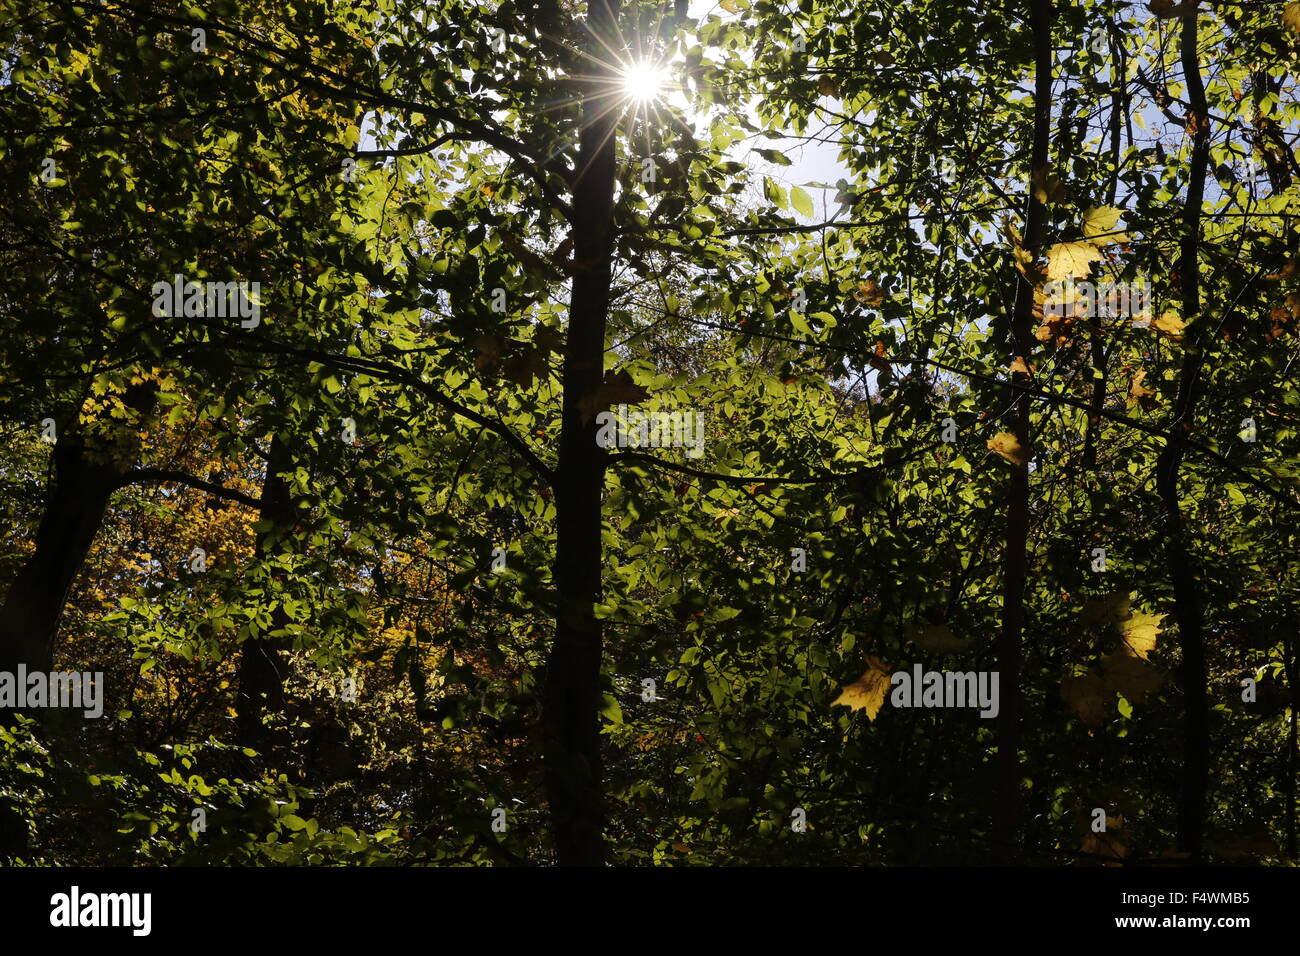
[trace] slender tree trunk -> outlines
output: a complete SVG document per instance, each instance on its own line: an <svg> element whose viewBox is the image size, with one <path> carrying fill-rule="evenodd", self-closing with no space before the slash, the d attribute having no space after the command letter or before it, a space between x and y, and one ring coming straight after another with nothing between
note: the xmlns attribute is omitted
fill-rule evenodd
<svg viewBox="0 0 1300 956"><path fill-rule="evenodd" d="M997 747L997 802L993 822L994 850L1002 861L1014 859L1019 821L1020 789L1021 640L1024 616L1024 591L1027 575L1030 483L1027 465L1013 465L1008 485L1003 573L1003 620L996 648L1001 700L996 725ZM1035 54L1034 126L1030 169L1032 178L1048 166L1052 94L1051 0L1032 0L1030 18ZM1033 284L1017 273L1011 320L1011 355L1029 361L1035 342L1033 334ZM1036 197L1030 184L1024 243L1034 261L1041 251L1046 208ZM1030 405L1028 397L1020 396L1012 408L1012 430L1023 449L1030 449ZM1013 372L1013 381L1029 381L1025 373Z"/></svg>
<svg viewBox="0 0 1300 956"><path fill-rule="evenodd" d="M1103 324L1099 316L1090 316L1089 320L1093 389L1087 422L1083 455L1083 468L1090 471L1096 469L1097 453L1101 435L1101 414L1104 409L1107 386L1107 355L1103 333ZM1114 205L1120 174L1121 118L1125 109L1125 98L1122 84L1126 69L1122 40L1116 38L1113 22L1109 26L1109 45L1111 53L1111 75L1112 91L1109 124L1111 172L1107 190L1107 203Z"/></svg>
<svg viewBox="0 0 1300 956"><path fill-rule="evenodd" d="M1298 737L1297 717L1300 712L1300 658L1292 621L1287 621L1282 625L1288 629L1284 641L1284 662L1290 700L1287 758L1285 762L1286 779L1283 789L1286 795L1285 826L1287 857L1293 861L1297 860L1298 850L1296 809L1296 794L1297 774L1300 770L1300 741Z"/></svg>
<svg viewBox="0 0 1300 956"><path fill-rule="evenodd" d="M267 712L281 713L285 705L284 685L288 670L286 655L289 642L282 637L263 636L244 641L238 668L238 693L237 730L240 740L263 752L270 752L276 739L264 723ZM263 487L259 517L260 521L270 523L270 527L260 532L256 545L258 555L265 558L275 553L295 520L288 482L283 475L293 466L288 446L277 434L271 441ZM272 630L283 628L288 618L278 606L272 615Z"/></svg>
<svg viewBox="0 0 1300 956"><path fill-rule="evenodd" d="M597 427L591 401L603 379L606 323L611 281L611 224L616 167L615 130L619 109L611 104L612 71L606 66L621 48L616 36L619 0L592 0L588 6L589 53L586 70L594 75L585 82L579 156L573 190L573 237L576 271L572 286L563 383L562 425L555 486L557 540L553 573L557 603L555 636L549 656L544 704L544 774L554 831L557 860L561 865L603 865L606 855L599 733L600 678L603 634L593 611L601 592L601 527L605 458L596 440Z"/></svg>
<svg viewBox="0 0 1300 956"><path fill-rule="evenodd" d="M1178 396L1169 429L1169 438L1157 461L1157 489L1166 512L1165 548L1174 594L1174 617L1178 627L1181 656L1181 678L1184 706L1183 735L1183 775L1178 814L1178 846L1194 860L1200 859L1208 780L1209 746L1207 696L1202 611L1194 566L1189 552L1178 492L1179 473L1184 453L1186 433L1192 426L1197 398L1197 384L1202 358L1194 330L1184 347ZM1181 35L1181 56L1190 109L1189 120L1193 141L1183 225L1184 231L1178 270L1185 322L1194 323L1200 311L1199 267L1200 221L1209 150L1208 112L1197 52L1198 32L1196 15L1184 17Z"/></svg>

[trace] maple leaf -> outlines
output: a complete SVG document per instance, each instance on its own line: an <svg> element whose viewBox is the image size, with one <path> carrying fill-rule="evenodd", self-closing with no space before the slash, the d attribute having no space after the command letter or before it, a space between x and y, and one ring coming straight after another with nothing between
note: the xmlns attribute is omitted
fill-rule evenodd
<svg viewBox="0 0 1300 956"><path fill-rule="evenodd" d="M546 377L547 367L543 352L538 349L530 349L522 354L508 358L503 365L503 370L508 378L525 388L531 387L535 378L540 379Z"/></svg>
<svg viewBox="0 0 1300 956"><path fill-rule="evenodd" d="M892 374L892 365L887 357L887 347L883 341L877 341L873 350L873 355L868 360L870 365L878 371L886 375Z"/></svg>
<svg viewBox="0 0 1300 956"><path fill-rule="evenodd" d="M875 656L870 656L866 659L869 665L858 680L841 688L841 692L830 706L846 706L853 710L864 710L870 720L874 721L884 703L890 685L889 666Z"/></svg>
<svg viewBox="0 0 1300 956"><path fill-rule="evenodd" d="M879 287L874 279L868 279L858 285L853 292L854 298L860 303L872 307L879 307L885 301L885 293Z"/></svg>
<svg viewBox="0 0 1300 956"><path fill-rule="evenodd" d="M1156 648L1160 626L1165 615L1157 615L1146 612L1135 612L1125 620L1119 622L1122 640L1121 649L1126 653L1144 660L1149 660L1149 653Z"/></svg>
<svg viewBox="0 0 1300 956"><path fill-rule="evenodd" d="M1130 237L1123 233L1116 233L1115 228L1123 210L1113 206L1089 207L1083 214L1082 230L1089 243L1100 246L1116 243L1126 243L1130 241Z"/></svg>
<svg viewBox="0 0 1300 956"><path fill-rule="evenodd" d="M1041 281L1040 271L1034 261L1034 257L1023 246L1023 238L1018 228L1009 219L1005 218L1000 221L1002 231L1012 247L1016 268L1032 283L1036 285Z"/></svg>
<svg viewBox="0 0 1300 956"><path fill-rule="evenodd" d="M1030 368L1022 356L1017 356L1010 365L1009 373L1014 376L1017 372L1022 374L1027 378L1032 378L1032 373Z"/></svg>
<svg viewBox="0 0 1300 956"><path fill-rule="evenodd" d="M1284 7L1282 11L1281 19L1284 26L1293 32L1300 34L1300 2L1289 2Z"/></svg>
<svg viewBox="0 0 1300 956"><path fill-rule="evenodd" d="M1127 401L1128 406L1139 405L1145 410L1150 411L1158 405L1157 394L1155 390L1145 387L1142 383L1147 370L1139 370L1134 375L1131 381Z"/></svg>
<svg viewBox="0 0 1300 956"><path fill-rule="evenodd" d="M1053 282L1068 278L1085 278L1090 274L1091 262L1101 259L1101 253L1091 242L1079 241L1054 244L1048 253L1047 278Z"/></svg>
<svg viewBox="0 0 1300 956"><path fill-rule="evenodd" d="M1109 595L1088 599L1080 614L1085 625L1095 627L1107 627L1129 617L1131 608L1131 595L1125 592L1117 592Z"/></svg>
<svg viewBox="0 0 1300 956"><path fill-rule="evenodd" d="M1290 279L1294 277L1300 269L1300 260L1292 258L1286 261L1278 272L1264 276L1265 279L1278 281ZM1300 7L1300 2L1295 4L1295 6Z"/></svg>
<svg viewBox="0 0 1300 956"><path fill-rule="evenodd" d="M1174 341L1182 341L1182 330L1186 327L1186 323L1176 314L1172 312L1164 312L1160 318L1151 323L1152 328Z"/></svg>
<svg viewBox="0 0 1300 956"><path fill-rule="evenodd" d="M1020 467L1026 467L1030 457L1028 450L1023 447L1016 436L1009 432L1000 432L986 442L988 448L1009 462Z"/></svg>

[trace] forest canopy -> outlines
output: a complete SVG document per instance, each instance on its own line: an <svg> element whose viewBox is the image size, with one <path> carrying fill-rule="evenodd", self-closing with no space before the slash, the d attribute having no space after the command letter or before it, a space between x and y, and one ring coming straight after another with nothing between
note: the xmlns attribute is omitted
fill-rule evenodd
<svg viewBox="0 0 1300 956"><path fill-rule="evenodd" d="M194 0L0 0L0 862L21 865L542 865L1295 864L1300 691L1300 185L1300 2L863 0Z"/></svg>

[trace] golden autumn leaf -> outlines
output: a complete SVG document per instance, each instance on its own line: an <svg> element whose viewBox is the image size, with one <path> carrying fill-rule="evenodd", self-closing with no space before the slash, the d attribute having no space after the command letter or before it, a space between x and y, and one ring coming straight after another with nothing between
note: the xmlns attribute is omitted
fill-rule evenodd
<svg viewBox="0 0 1300 956"><path fill-rule="evenodd" d="M1131 381L1127 401L1128 406L1139 405L1145 410L1152 410L1158 403L1157 394L1155 390L1145 387L1142 383L1146 374L1146 370L1139 370L1134 375Z"/></svg>
<svg viewBox="0 0 1300 956"><path fill-rule="evenodd" d="M1013 375L1018 372L1022 374L1027 378L1032 378L1032 371L1022 356L1017 356L1010 365L1009 373Z"/></svg>
<svg viewBox="0 0 1300 956"><path fill-rule="evenodd" d="M1115 230L1123 210L1113 206L1089 207L1083 214L1082 230L1089 243L1100 246L1116 243L1128 243L1131 237Z"/></svg>
<svg viewBox="0 0 1300 956"><path fill-rule="evenodd" d="M1119 622L1122 639L1121 649L1133 656L1149 661L1149 653L1155 649L1158 640L1159 630L1165 615L1158 615L1145 612L1134 612L1130 617Z"/></svg>
<svg viewBox="0 0 1300 956"><path fill-rule="evenodd" d="M1007 461L1020 467L1027 466L1030 456L1029 452L1020 443L1016 435L1009 432L1001 432L987 441L987 447Z"/></svg>
<svg viewBox="0 0 1300 956"><path fill-rule="evenodd" d="M1091 242L1079 241L1054 244L1048 251L1047 278L1053 282L1068 278L1085 278L1090 274L1091 262L1101 259L1101 252Z"/></svg>
<svg viewBox="0 0 1300 956"><path fill-rule="evenodd" d="M1172 312L1164 312L1160 318L1151 323L1151 327L1174 341L1182 341L1182 331L1187 325L1178 315Z"/></svg>
<svg viewBox="0 0 1300 956"><path fill-rule="evenodd" d="M1292 1L1284 6L1281 17L1282 23L1285 27L1295 33L1300 34L1300 2Z"/></svg>
<svg viewBox="0 0 1300 956"><path fill-rule="evenodd" d="M879 287L874 279L868 279L859 284L853 292L854 298L860 303L872 307L877 307L885 301L885 293Z"/></svg>
<svg viewBox="0 0 1300 956"><path fill-rule="evenodd" d="M1023 238L1018 228L1009 218L1002 218L1000 222L1000 229L1012 248L1016 267L1030 282L1036 286L1042 281L1041 271L1037 265L1033 255L1023 247Z"/></svg>
<svg viewBox="0 0 1300 956"><path fill-rule="evenodd" d="M842 687L839 696L832 702L832 706L846 706L853 710L864 710L870 720L874 721L884 703L890 685L889 666L877 657L867 657L868 667L857 681Z"/></svg>

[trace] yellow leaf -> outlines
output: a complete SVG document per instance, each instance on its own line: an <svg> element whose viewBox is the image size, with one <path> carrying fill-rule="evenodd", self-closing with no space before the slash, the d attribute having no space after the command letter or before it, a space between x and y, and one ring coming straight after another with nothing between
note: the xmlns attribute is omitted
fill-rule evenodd
<svg viewBox="0 0 1300 956"><path fill-rule="evenodd" d="M1151 327L1174 341L1182 341L1182 330L1186 327L1186 323L1176 314L1171 312L1164 312L1160 318L1151 323Z"/></svg>
<svg viewBox="0 0 1300 956"><path fill-rule="evenodd" d="M1101 254L1092 243L1083 241L1054 244L1048 252L1047 279L1056 281L1071 277L1086 278L1090 273L1091 263L1101 258Z"/></svg>
<svg viewBox="0 0 1300 956"><path fill-rule="evenodd" d="M1158 640L1159 628L1164 616L1143 612L1135 612L1127 620L1121 621L1119 625L1122 636L1121 651L1148 661L1149 653L1155 649Z"/></svg>
<svg viewBox="0 0 1300 956"><path fill-rule="evenodd" d="M1300 2L1289 2L1284 7L1282 13L1282 22L1285 27L1296 33L1300 33Z"/></svg>
<svg viewBox="0 0 1300 956"><path fill-rule="evenodd" d="M1142 384L1146 374L1146 370L1139 370L1132 378L1127 399L1128 406L1139 405L1145 410L1152 410L1158 403L1155 390L1147 388Z"/></svg>
<svg viewBox="0 0 1300 956"><path fill-rule="evenodd" d="M857 681L843 687L838 697L832 702L832 706L846 706L853 710L864 710L870 720L874 721L884 703L890 684L888 664L873 656L868 658L868 668Z"/></svg>
<svg viewBox="0 0 1300 956"><path fill-rule="evenodd" d="M1114 243L1125 243L1130 241L1130 237L1115 230L1123 210L1113 206L1103 206L1101 207L1091 207L1084 212L1082 228L1085 236L1093 245L1102 246Z"/></svg>
<svg viewBox="0 0 1300 956"><path fill-rule="evenodd" d="M1032 373L1023 356L1017 356L1011 364L1009 371L1012 375L1018 372L1022 374L1027 378L1032 378Z"/></svg>
<svg viewBox="0 0 1300 956"><path fill-rule="evenodd" d="M1016 435L1008 432L1000 432L986 442L988 448L1009 462L1020 467L1027 466L1030 456L1027 450L1021 445Z"/></svg>

